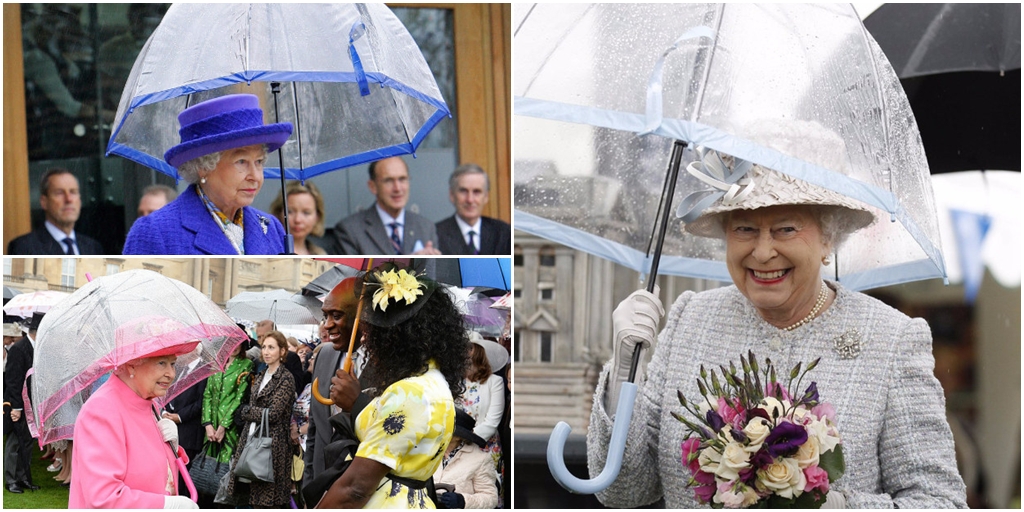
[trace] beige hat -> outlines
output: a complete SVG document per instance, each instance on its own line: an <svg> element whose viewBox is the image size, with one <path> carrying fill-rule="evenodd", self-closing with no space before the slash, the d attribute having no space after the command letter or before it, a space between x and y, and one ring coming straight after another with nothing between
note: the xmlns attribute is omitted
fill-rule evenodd
<svg viewBox="0 0 1024 512"><path fill-rule="evenodd" d="M721 214L736 210L749 210L778 205L814 205L838 207L836 211L842 214L841 228L848 234L868 226L874 222L875 216L863 203L830 190L744 160L720 156L715 150L699 147L695 150L700 158L687 166L687 172L714 188L708 191L716 194L695 195L693 200L687 199L680 205L679 216L683 218L686 231L694 235L713 238L725 238ZM739 172L746 173L732 184L725 178ZM713 197L718 197L701 211L700 199L706 201ZM697 217L688 222L687 217Z"/></svg>
<svg viewBox="0 0 1024 512"><path fill-rule="evenodd" d="M14 323L3 323L3 336L8 337L18 337L22 336L22 332L18 324Z"/></svg>

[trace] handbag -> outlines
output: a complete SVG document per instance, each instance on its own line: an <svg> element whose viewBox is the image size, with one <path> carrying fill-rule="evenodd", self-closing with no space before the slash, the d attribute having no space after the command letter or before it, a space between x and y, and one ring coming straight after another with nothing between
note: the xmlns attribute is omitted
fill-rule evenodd
<svg viewBox="0 0 1024 512"><path fill-rule="evenodd" d="M234 472L239 481L245 483L250 483L255 480L264 482L273 483L274 479L272 451L272 444L273 440L270 434L268 424L268 410L264 407L260 427L254 437L250 438L239 456Z"/></svg>
<svg viewBox="0 0 1024 512"><path fill-rule="evenodd" d="M207 441L204 445L200 456L190 464L188 471L191 478L198 492L212 496L216 494L222 478L229 471L229 463L223 463L208 454L209 442ZM221 444L215 444L212 449L216 452L220 452Z"/></svg>
<svg viewBox="0 0 1024 512"><path fill-rule="evenodd" d="M293 460L291 476L292 481L296 482L300 482L302 479L305 467L303 456L301 454L302 452L300 448L300 455L293 455Z"/></svg>

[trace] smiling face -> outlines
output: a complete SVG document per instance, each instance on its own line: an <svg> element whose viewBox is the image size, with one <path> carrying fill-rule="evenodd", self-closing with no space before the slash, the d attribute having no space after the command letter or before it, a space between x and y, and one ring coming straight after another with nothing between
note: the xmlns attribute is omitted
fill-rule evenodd
<svg viewBox="0 0 1024 512"><path fill-rule="evenodd" d="M164 396L175 379L176 375L174 365L178 356L172 355L141 359L134 365L134 377L128 378L128 384L141 398L150 399Z"/></svg>
<svg viewBox="0 0 1024 512"><path fill-rule="evenodd" d="M407 202L409 193L409 178L407 166L400 157L392 157L380 161L375 165L374 178L368 182L369 190L378 198L378 203L391 217L396 217L405 206Z"/></svg>
<svg viewBox="0 0 1024 512"><path fill-rule="evenodd" d="M78 180L75 176L69 173L62 173L49 176L46 194L40 196L40 204L44 212L46 219L59 228L68 232L73 229L75 224L79 217L81 208L81 199Z"/></svg>
<svg viewBox="0 0 1024 512"><path fill-rule="evenodd" d="M356 278L346 278L329 293L325 296L322 308L324 316L324 323L323 330L327 333L323 340L332 344L337 351L347 351L357 310L358 302L354 287Z"/></svg>
<svg viewBox="0 0 1024 512"><path fill-rule="evenodd" d="M318 222L319 218L314 197L308 192L291 193L288 197L288 220L290 233L293 235L296 241L302 241L310 234Z"/></svg>
<svg viewBox="0 0 1024 512"><path fill-rule="evenodd" d="M264 146L259 144L224 151L214 170L199 176L207 181L202 186L204 192L222 212L231 220L239 209L251 204L260 190L264 181L263 166L266 155Z"/></svg>
<svg viewBox="0 0 1024 512"><path fill-rule="evenodd" d="M738 210L730 213L725 224L727 252L726 262L731 277L739 290L758 310L766 320L776 319L782 323L798 321L812 309L821 287L821 259L830 252L830 247L824 242L820 227L812 211L807 206L785 205L746 211Z"/></svg>
<svg viewBox="0 0 1024 512"><path fill-rule="evenodd" d="M450 200L455 207L458 215L469 224L473 224L479 219L488 200L486 176L474 173L460 176L454 189L450 191Z"/></svg>

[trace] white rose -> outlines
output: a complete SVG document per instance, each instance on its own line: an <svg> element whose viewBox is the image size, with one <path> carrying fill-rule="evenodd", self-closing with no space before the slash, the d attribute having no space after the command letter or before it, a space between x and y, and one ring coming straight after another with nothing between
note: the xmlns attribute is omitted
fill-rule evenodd
<svg viewBox="0 0 1024 512"><path fill-rule="evenodd" d="M813 421L806 426L809 437L813 437L817 439L819 444L819 452L822 453L832 451L840 441L838 434L834 429L829 427L826 420L822 419Z"/></svg>
<svg viewBox="0 0 1024 512"><path fill-rule="evenodd" d="M790 458L781 458L758 471L759 480L767 489L784 498L793 498L801 495L806 484L806 477L794 459Z"/></svg>
<svg viewBox="0 0 1024 512"><path fill-rule="evenodd" d="M752 487L746 486L740 483L736 483L733 490L724 491L720 488L712 500L716 503L721 503L726 508L745 508L749 507L758 501L759 497L756 491Z"/></svg>
<svg viewBox="0 0 1024 512"><path fill-rule="evenodd" d="M739 471L748 468L750 455L739 442L729 442L725 447L720 457L719 464L715 474L723 479L731 481L739 479Z"/></svg>
<svg viewBox="0 0 1024 512"><path fill-rule="evenodd" d="M770 425L768 421L759 417L753 417L743 429L744 434L748 437L748 442L747 451L751 453L757 452L771 431Z"/></svg>
<svg viewBox="0 0 1024 512"><path fill-rule="evenodd" d="M718 469L721 458L721 454L711 447L708 447L701 451L698 457L698 460L701 470L710 473L716 473Z"/></svg>
<svg viewBox="0 0 1024 512"><path fill-rule="evenodd" d="M780 401L773 397L765 397L759 405L767 411L768 416L773 420L778 417L782 417L790 405L789 400ZM778 412L773 412L774 410Z"/></svg>
<svg viewBox="0 0 1024 512"><path fill-rule="evenodd" d="M806 442L802 445L800 447L794 457L801 469L814 465L817 465L819 461L819 442L817 436L809 435Z"/></svg>

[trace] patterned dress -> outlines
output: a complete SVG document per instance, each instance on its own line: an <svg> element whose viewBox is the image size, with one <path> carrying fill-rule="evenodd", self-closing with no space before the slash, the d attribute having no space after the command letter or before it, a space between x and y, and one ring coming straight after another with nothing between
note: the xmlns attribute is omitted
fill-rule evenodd
<svg viewBox="0 0 1024 512"><path fill-rule="evenodd" d="M484 438L488 442L482 450L491 457L494 464L499 495L501 491L503 477L502 448L500 438L500 434L497 429L505 408L504 399L504 384L500 376L492 374L483 384L469 379L464 380L466 390L462 396L459 406L477 422L474 432ZM504 496L500 496L500 503L504 503Z"/></svg>
<svg viewBox="0 0 1024 512"><path fill-rule="evenodd" d="M235 425L233 419L235 410L240 406L242 398L249 384L249 376L253 367L253 362L242 354L232 360L224 372L213 375L209 377L203 399L202 418L202 425L212 425L215 430L221 426L225 427L224 441L218 446L210 445L207 454L221 462L226 463L230 461L239 438L239 428Z"/></svg>
<svg viewBox="0 0 1024 512"><path fill-rule="evenodd" d="M391 385L359 414L356 421L356 434L361 441L356 456L373 460L391 468L391 473L400 477L423 481L429 479L440 465L446 448L451 439L454 429L455 407L447 382L432 359L428 371L423 374L401 380ZM423 489L412 489L385 477L364 508L386 508L429 509L436 508Z"/></svg>

